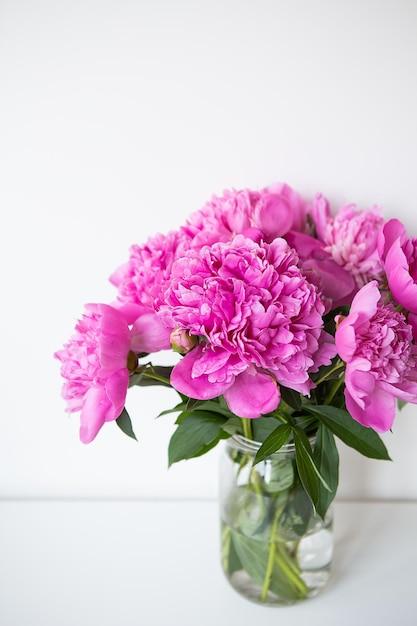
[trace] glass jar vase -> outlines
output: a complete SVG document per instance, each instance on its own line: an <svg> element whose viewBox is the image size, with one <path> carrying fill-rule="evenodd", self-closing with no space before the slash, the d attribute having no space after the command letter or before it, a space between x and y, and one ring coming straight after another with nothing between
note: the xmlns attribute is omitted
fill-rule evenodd
<svg viewBox="0 0 417 626"><path fill-rule="evenodd" d="M327 512L324 520L315 513L314 508L301 483L296 469L294 445L288 444L264 460L254 465L253 461L260 444L235 434L225 442L220 456L219 481L219 496L221 527L221 560L224 573L233 588L249 600L267 605L289 605L316 596L326 584L329 578L333 552L332 509Z"/></svg>

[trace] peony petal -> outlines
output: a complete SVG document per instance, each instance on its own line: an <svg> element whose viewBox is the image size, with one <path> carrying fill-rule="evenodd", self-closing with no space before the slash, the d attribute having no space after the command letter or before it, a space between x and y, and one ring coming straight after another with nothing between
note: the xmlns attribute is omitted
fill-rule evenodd
<svg viewBox="0 0 417 626"><path fill-rule="evenodd" d="M286 183L275 183L262 190L262 193L267 193L277 195L287 201L290 207L292 216L292 229L300 231L304 229L307 210L307 203L298 192L297 192Z"/></svg>
<svg viewBox="0 0 417 626"><path fill-rule="evenodd" d="M304 271L313 271L319 276L320 280L319 285L323 295L333 301L332 308L336 308L345 304L350 304L352 297L356 290L356 285L353 276L336 263L330 258L317 259L312 257L302 261L302 266Z"/></svg>
<svg viewBox="0 0 417 626"><path fill-rule="evenodd" d="M314 366L308 371L313 372L317 372L319 368L323 365L330 365L333 358L337 355L337 351L333 336L325 331L322 331L319 338L319 345L318 349L314 354Z"/></svg>
<svg viewBox="0 0 417 626"><path fill-rule="evenodd" d="M411 326L413 331L413 337L415 342L417 343L417 315L416 313L412 313L410 312L408 316L408 322Z"/></svg>
<svg viewBox="0 0 417 626"><path fill-rule="evenodd" d="M335 340L338 353L344 362L350 362L357 347L357 337L358 329L363 323L367 324L377 310L377 305L381 296L378 287L377 281L371 281L359 290L353 299L349 315L342 320L336 329Z"/></svg>
<svg viewBox="0 0 417 626"><path fill-rule="evenodd" d="M254 227L250 227L250 228L245 229L242 234L246 238L250 239L256 243L259 244L263 239L263 234L261 230L259 229Z"/></svg>
<svg viewBox="0 0 417 626"><path fill-rule="evenodd" d="M267 240L271 241L277 237L281 237L291 229L293 221L293 215L290 205L286 199L279 195L272 193L266 193L258 203L255 211L256 227L261 229Z"/></svg>
<svg viewBox="0 0 417 626"><path fill-rule="evenodd" d="M132 325L140 316L150 311L149 307L140 304L132 303L122 303L118 301L112 303L114 307L119 310L124 317L128 325Z"/></svg>
<svg viewBox="0 0 417 626"><path fill-rule="evenodd" d="M105 381L104 388L111 405L105 416L105 421L111 421L118 418L124 408L129 381L129 373L126 368L117 372Z"/></svg>
<svg viewBox="0 0 417 626"><path fill-rule="evenodd" d="M80 438L81 442L87 444L94 440L102 426L104 426L106 414L110 407L110 402L104 388L100 387L91 387L85 395L83 406L80 416Z"/></svg>
<svg viewBox="0 0 417 626"><path fill-rule="evenodd" d="M199 357L194 362L192 373L193 379L205 375L216 374L216 372L220 372L228 362L231 356L229 352L221 348L206 349L202 348L199 351ZM211 376L210 379L216 379L216 376Z"/></svg>
<svg viewBox="0 0 417 626"><path fill-rule="evenodd" d="M330 208L328 200L321 194L316 194L311 206L310 213L314 223L316 232L318 237L321 241L325 241L326 237L326 232L327 226L331 218L330 212Z"/></svg>
<svg viewBox="0 0 417 626"><path fill-rule="evenodd" d="M389 250L386 255L385 266L389 287L394 298L399 304L414 313L417 313L417 285L411 276L408 261L403 250L397 241Z"/></svg>
<svg viewBox="0 0 417 626"><path fill-rule="evenodd" d="M285 239L292 248L296 250L297 254L303 259L310 258L313 254L317 259L319 254L323 259L328 256L323 249L323 243L311 236L306 234L294 231L291 231L285 234Z"/></svg>
<svg viewBox="0 0 417 626"><path fill-rule="evenodd" d="M172 330L164 325L155 312L149 312L140 316L134 323L132 329L132 337L131 348L134 352L139 353L143 352L147 353L151 353L170 348L170 334Z"/></svg>
<svg viewBox="0 0 417 626"><path fill-rule="evenodd" d="M195 399L205 400L213 398L223 394L232 383L230 382L210 382L207 375L201 375L197 377L193 377L193 366L201 356L201 346L199 346L183 357L181 361L173 368L170 379L171 384L177 391Z"/></svg>
<svg viewBox="0 0 417 626"><path fill-rule="evenodd" d="M353 418L364 426L372 428L376 431L381 433L389 430L393 423L396 411L396 403L395 396L387 392L379 386L375 385L372 394L366 396L365 408L361 408L355 401L350 394L346 387L345 391L346 407Z"/></svg>
<svg viewBox="0 0 417 626"><path fill-rule="evenodd" d="M365 408L365 401L368 396L372 395L375 387L375 379L369 372L370 368L370 364L363 359L357 358L346 366L345 377L346 388L350 396L355 403L363 409Z"/></svg>
<svg viewBox="0 0 417 626"><path fill-rule="evenodd" d="M382 260L385 260L387 253L396 241L397 239L400 246L406 241L406 230L403 224L398 219L390 219L383 227L378 236L378 251Z"/></svg>
<svg viewBox="0 0 417 626"><path fill-rule="evenodd" d="M417 381L412 381L406 380L398 383L394 386L388 383L384 383L382 380L379 384L380 387L385 390L392 395L406 402L417 404Z"/></svg>
<svg viewBox="0 0 417 626"><path fill-rule="evenodd" d="M335 337L337 351L341 359L346 362L349 362L353 357L357 347L354 327L351 322L351 318L345 318L337 327Z"/></svg>
<svg viewBox="0 0 417 626"><path fill-rule="evenodd" d="M319 276L320 280L319 284L324 296L334 301L334 307L344 304L344 300L350 296L349 301L349 305L356 286L355 281L352 275L334 261L329 254L324 249L324 244L316 239L306 234L291 231L284 236L291 247L295 249L300 258L302 267L304 271L313 271Z"/></svg>
<svg viewBox="0 0 417 626"><path fill-rule="evenodd" d="M378 282L374 280L368 283L359 290L352 301L351 309L357 317L360 323L363 320L367 320L373 316L377 309L377 305L381 297L378 287Z"/></svg>
<svg viewBox="0 0 417 626"><path fill-rule="evenodd" d="M94 439L105 422L111 421L117 419L122 411L125 403L128 386L129 375L127 370L121 370L103 382L102 386L91 387L85 395L80 417L80 438L83 443L89 443Z"/></svg>
<svg viewBox="0 0 417 626"><path fill-rule="evenodd" d="M255 370L253 372L248 370L237 376L233 385L228 390L224 392L224 396L231 411L240 417L247 418L257 418L276 409L280 400L280 393L278 385L276 381L271 375Z"/></svg>

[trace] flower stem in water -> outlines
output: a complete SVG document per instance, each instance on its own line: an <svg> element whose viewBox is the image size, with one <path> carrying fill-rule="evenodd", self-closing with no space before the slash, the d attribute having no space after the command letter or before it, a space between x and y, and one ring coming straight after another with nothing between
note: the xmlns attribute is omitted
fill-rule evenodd
<svg viewBox="0 0 417 626"><path fill-rule="evenodd" d="M264 602L266 601L273 571L274 563L276 563L287 579L292 585L300 598L306 596L309 590L307 586L300 575L300 571L294 559L289 555L284 541L282 541L277 533L277 528L280 515L282 511L278 509L275 516L271 531L269 551L267 566L261 593L261 601Z"/></svg>

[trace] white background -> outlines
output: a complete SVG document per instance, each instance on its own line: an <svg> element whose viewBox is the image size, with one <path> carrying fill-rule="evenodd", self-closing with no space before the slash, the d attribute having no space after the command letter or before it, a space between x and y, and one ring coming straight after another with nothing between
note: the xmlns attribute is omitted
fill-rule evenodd
<svg viewBox="0 0 417 626"><path fill-rule="evenodd" d="M180 225L188 214L225 188L262 187L277 181L286 182L308 198L321 191L335 206L354 201L361 209L378 203L386 218L398 216L417 237L416 185L417 147L416 111L417 3L412 0L207 0L184 1L84 0L3 0L0 4L0 184L1 326L0 497L214 497L217 492L217 449L203 457L167 468L167 444L174 429L172 416L154 419L158 413L177 402L174 391L133 389L127 400L139 442L128 440L114 424L108 424L88 447L78 441L78 416L67 417L60 394L59 363L51 356L68 338L86 302L110 302L116 294L107 277L127 259L130 245ZM397 418L392 432L384 436L394 463L370 461L343 446L339 498L417 498L417 407L408 406Z"/></svg>

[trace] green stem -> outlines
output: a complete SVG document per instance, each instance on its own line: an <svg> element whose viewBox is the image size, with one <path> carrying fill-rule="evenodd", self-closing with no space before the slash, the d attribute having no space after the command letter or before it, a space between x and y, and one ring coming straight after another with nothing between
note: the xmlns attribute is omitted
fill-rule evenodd
<svg viewBox="0 0 417 626"><path fill-rule="evenodd" d="M250 472L250 479L253 486L255 492L259 498L259 503L262 511L265 515L265 505L264 501L262 485L260 476L257 470L253 465L253 459L250 457L248 457L248 462L252 464ZM243 427L244 436L248 439L253 441L253 436L251 420L247 418L241 418L242 423Z"/></svg>
<svg viewBox="0 0 417 626"><path fill-rule="evenodd" d="M344 381L344 376L343 374L336 382L325 399L324 403L325 405L329 405L333 399L337 391L343 383Z"/></svg>
<svg viewBox="0 0 417 626"><path fill-rule="evenodd" d="M275 515L271 531L270 544L267 566L264 580L261 593L261 601L265 602L266 600L269 587L272 575L275 557L276 543L275 538L279 517L281 513L281 509L278 509L275 514Z"/></svg>
<svg viewBox="0 0 417 626"><path fill-rule="evenodd" d="M262 505L263 510L264 508L263 491L260 476L256 468L252 466L250 472L250 478L255 492L260 498L260 502ZM249 461L252 463L252 460Z"/></svg>
<svg viewBox="0 0 417 626"><path fill-rule="evenodd" d="M316 386L318 386L323 382L328 379L330 374L332 374L340 369L343 369L345 365L344 362L340 362L337 364L331 369L324 374L321 378L316 381L315 382Z"/></svg>
<svg viewBox="0 0 417 626"><path fill-rule="evenodd" d="M222 543L223 547L222 552L222 565L225 572L229 571L228 570L228 566L230 549L231 543L231 528L227 525L225 525L222 534Z"/></svg>
<svg viewBox="0 0 417 626"><path fill-rule="evenodd" d="M277 530L280 516L282 512L282 507L278 507L275 513L270 535L268 559L264 580L261 592L261 601L265 602L269 590L275 562L285 575L301 598L308 594L309 589L300 576L300 571L293 558L289 555L284 541L278 535ZM266 515L265 503L260 476L256 468L252 467L250 474L250 478L253 488L259 499L259 503L263 515ZM230 548L231 534L229 529L229 533L223 535L224 547L224 551L222 555L225 572L227 567L227 559ZM253 440L253 436L251 420L246 418L242 418L243 435L249 440Z"/></svg>
<svg viewBox="0 0 417 626"><path fill-rule="evenodd" d="M277 552L276 553L276 561L281 570L286 574L288 580L292 583L300 598L306 596L309 591L309 588L300 576L300 571L295 562L290 556L287 551L285 544L279 543Z"/></svg>
<svg viewBox="0 0 417 626"><path fill-rule="evenodd" d="M167 378L157 374L158 373L146 371L143 373L143 377L147 377L153 380L155 380L170 386L170 380Z"/></svg>
<svg viewBox="0 0 417 626"><path fill-rule="evenodd" d="M253 436L252 429L251 420L247 418L241 418L243 429L243 433L246 438L250 440L253 440Z"/></svg>
<svg viewBox="0 0 417 626"><path fill-rule="evenodd" d="M277 533L278 522L283 508L278 508L275 514L270 537L270 546L266 571L261 593L261 600L265 603L267 596L273 572L274 563L276 563L280 569L285 575L287 579L293 586L300 598L306 596L309 590L307 585L300 576L300 571L294 559L289 555L284 541Z"/></svg>

